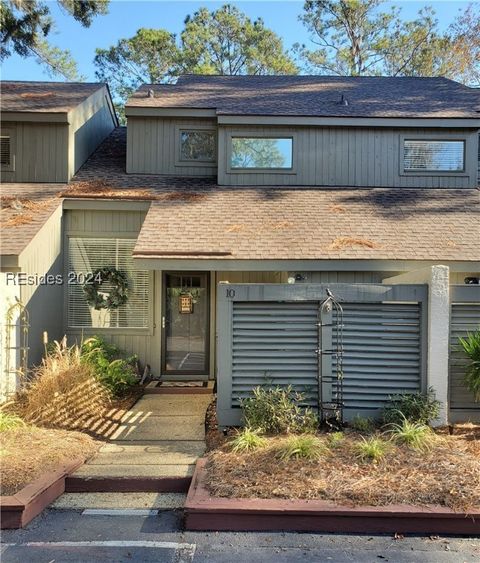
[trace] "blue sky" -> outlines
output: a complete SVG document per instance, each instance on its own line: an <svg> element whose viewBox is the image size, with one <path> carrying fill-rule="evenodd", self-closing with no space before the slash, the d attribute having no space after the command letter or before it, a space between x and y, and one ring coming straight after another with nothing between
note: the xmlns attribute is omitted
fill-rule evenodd
<svg viewBox="0 0 480 563"><path fill-rule="evenodd" d="M185 16L192 13L201 6L206 6L211 9L219 8L224 2L205 1L201 2L152 0L148 1L114 0L110 4L109 15L97 17L90 28L83 28L71 18L62 13L54 0L49 3L56 22L56 29L50 36L50 41L61 48L67 48L71 51L79 66L80 73L84 75L91 81L95 80L93 61L96 47L109 47L122 37L130 37L141 27L163 28L178 34L182 29ZM304 27L297 19L302 10L303 1L284 0L256 1L248 1L232 2L252 18L262 17L267 25L283 38L286 47L290 48L295 42L308 43L308 35ZM446 28L460 10L464 10L469 3L459 0L432 1L430 2L406 1L386 3L400 6L404 17L410 19L414 17L420 8L426 5L433 5L442 28ZM49 78L46 72L32 59L24 59L14 55L2 64L2 78L6 80L44 80Z"/></svg>

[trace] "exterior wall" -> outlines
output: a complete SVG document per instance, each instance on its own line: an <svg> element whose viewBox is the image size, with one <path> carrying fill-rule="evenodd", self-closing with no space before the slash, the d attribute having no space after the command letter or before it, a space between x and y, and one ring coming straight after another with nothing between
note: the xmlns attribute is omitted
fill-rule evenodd
<svg viewBox="0 0 480 563"><path fill-rule="evenodd" d="M67 124L20 122L12 122L4 121L2 125L2 134L11 134L11 153L14 159L14 170L8 171L2 170L2 182L68 182L68 140L69 133Z"/></svg>
<svg viewBox="0 0 480 563"><path fill-rule="evenodd" d="M127 134L127 173L158 174L177 176L215 176L217 172L217 163L197 163L187 164L178 162L180 140L179 135L179 128L198 127L214 128L216 123L214 119L189 118L191 119L151 117L146 118L130 117L128 121Z"/></svg>
<svg viewBox="0 0 480 563"><path fill-rule="evenodd" d="M477 167L478 135L475 130L406 129L345 127L300 127L220 126L219 131L219 150L218 183L222 185L250 186L254 185L351 186L366 187L441 188L472 188L477 186ZM268 136L282 135L293 136L293 172L234 172L228 170L229 137L237 134L248 135L249 133ZM465 174L451 173L414 173L403 174L401 170L401 140L403 136L423 138L466 139Z"/></svg>
<svg viewBox="0 0 480 563"><path fill-rule="evenodd" d="M117 123L112 104L106 87L103 87L77 107L71 111L70 117L69 140L69 177L70 179L99 145L110 133L115 127Z"/></svg>
<svg viewBox="0 0 480 563"><path fill-rule="evenodd" d="M333 272L329 271L319 271L315 272L289 272L289 275L294 276L298 273L304 276L304 280L299 281L295 283L381 283L384 278L390 275L395 275L395 273L378 271L354 271L350 272L346 271Z"/></svg>
<svg viewBox="0 0 480 563"><path fill-rule="evenodd" d="M20 271L29 276L53 276L46 284L36 280L32 284L20 285L20 298L29 313L30 328L28 337L29 341L29 365L39 364L44 354L43 331L47 332L50 341L57 340L63 338L62 301L63 285L52 278L56 276L61 276L63 272L62 239L62 207L59 206L32 241L22 253L19 258Z"/></svg>

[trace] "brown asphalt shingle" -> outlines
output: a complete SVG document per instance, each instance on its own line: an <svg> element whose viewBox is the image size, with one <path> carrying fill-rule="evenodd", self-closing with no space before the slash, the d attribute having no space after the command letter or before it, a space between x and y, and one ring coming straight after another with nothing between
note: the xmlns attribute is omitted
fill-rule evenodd
<svg viewBox="0 0 480 563"><path fill-rule="evenodd" d="M0 236L0 255L17 255L21 253L38 232L52 214L63 201L57 196L61 190L67 186L60 184L16 183L1 185ZM17 200L13 202L13 207L7 205L12 199Z"/></svg>
<svg viewBox="0 0 480 563"><path fill-rule="evenodd" d="M125 173L125 130L119 127L104 143L82 168L75 178L77 182L103 181L113 195L128 190L132 198L136 192L150 191L152 202L135 249L135 253L152 252L170 257L175 253L230 253L219 257L225 259L364 259L455 260L480 261L480 192L476 190L378 188L371 189L250 187L220 187L212 179L178 178Z"/></svg>
<svg viewBox="0 0 480 563"><path fill-rule="evenodd" d="M398 77L279 76L208 76L191 75L180 77L176 85L144 85L127 101L126 109L138 107L214 109L217 114L238 115L310 116L325 117L353 117L470 118L480 119L480 90L468 87L444 78ZM342 94L348 100L348 106L340 103ZM153 90L154 98L148 96L148 90Z"/></svg>
<svg viewBox="0 0 480 563"><path fill-rule="evenodd" d="M77 106L98 90L104 87L103 83L54 82L53 82L7 81L0 81L1 97L1 112L42 112L65 113Z"/></svg>

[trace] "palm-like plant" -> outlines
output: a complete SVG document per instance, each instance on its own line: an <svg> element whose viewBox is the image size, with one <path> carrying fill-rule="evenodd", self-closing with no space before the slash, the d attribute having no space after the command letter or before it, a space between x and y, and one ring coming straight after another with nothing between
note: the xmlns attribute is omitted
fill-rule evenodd
<svg viewBox="0 0 480 563"><path fill-rule="evenodd" d="M459 338L459 342L470 361L466 368L465 377L465 383L468 389L473 393L474 399L476 402L480 402L480 330L467 334L466 338Z"/></svg>

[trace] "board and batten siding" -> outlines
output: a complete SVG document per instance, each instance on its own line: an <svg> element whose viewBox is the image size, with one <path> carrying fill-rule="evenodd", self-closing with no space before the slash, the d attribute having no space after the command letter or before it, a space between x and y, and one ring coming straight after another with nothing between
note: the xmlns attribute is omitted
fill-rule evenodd
<svg viewBox="0 0 480 563"><path fill-rule="evenodd" d="M40 363L44 352L43 333L47 332L50 341L61 339L64 335L62 301L63 287L61 283L37 283L37 276L61 276L63 272L62 237L62 207L60 204L19 257L18 264L21 272L34 277L34 283L20 286L20 300L25 305L29 315L30 326L28 335L29 347L29 365L36 365Z"/></svg>
<svg viewBox="0 0 480 563"><path fill-rule="evenodd" d="M472 188L477 186L478 148L478 134L476 130L460 129L456 130L424 129L365 128L355 127L299 127L221 126L219 130L218 181L220 185L248 186L257 185L343 186L423 188ZM293 136L293 172L243 171L229 171L229 138L236 135L245 136L250 134L264 136ZM465 173L402 173L401 144L404 137L410 138L461 139L466 140Z"/></svg>
<svg viewBox="0 0 480 563"><path fill-rule="evenodd" d="M17 122L3 121L1 129L1 135L10 135L11 153L14 163L13 170L2 170L2 182L68 182L68 152L69 130L67 124L23 122Z"/></svg>
<svg viewBox="0 0 480 563"><path fill-rule="evenodd" d="M112 104L106 87L103 87L70 112L69 141L69 177L73 176L88 158L101 143L113 130L116 126L117 122Z"/></svg>
<svg viewBox="0 0 480 563"><path fill-rule="evenodd" d="M180 142L179 130L191 127L197 129L203 127L208 129L215 128L216 124L215 119L201 119L159 118L151 117L145 118L129 117L127 131L127 173L154 174L177 176L217 176L217 163L197 163L187 164L178 162Z"/></svg>

